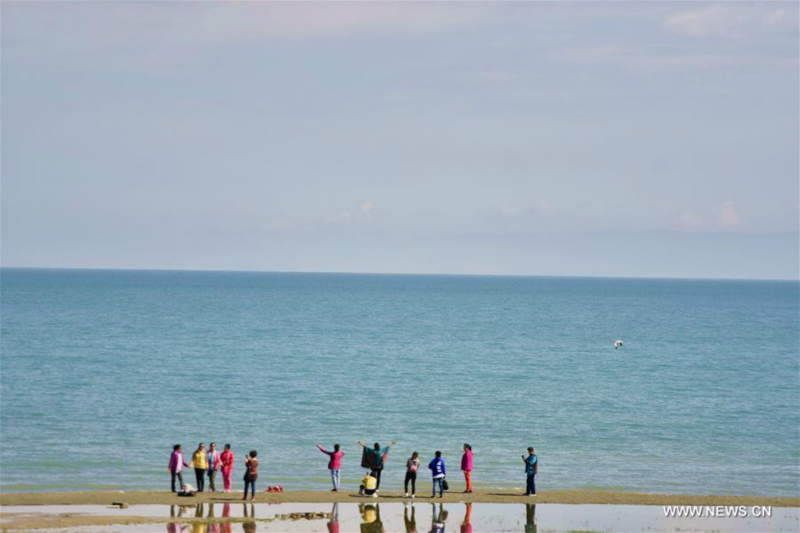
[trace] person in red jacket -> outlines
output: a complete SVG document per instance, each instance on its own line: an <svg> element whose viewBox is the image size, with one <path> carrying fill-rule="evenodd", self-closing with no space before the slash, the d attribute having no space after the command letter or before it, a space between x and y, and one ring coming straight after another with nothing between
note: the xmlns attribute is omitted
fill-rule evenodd
<svg viewBox="0 0 800 533"><path fill-rule="evenodd" d="M232 473L234 465L234 460L235 458L230 444L226 444L223 452L220 456L220 468L223 479L223 486L224 492L228 493L231 491L232 481Z"/></svg>

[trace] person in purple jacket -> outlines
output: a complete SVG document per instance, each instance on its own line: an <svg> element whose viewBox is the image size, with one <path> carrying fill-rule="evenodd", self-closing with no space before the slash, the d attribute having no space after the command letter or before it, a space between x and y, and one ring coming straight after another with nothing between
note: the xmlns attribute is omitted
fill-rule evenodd
<svg viewBox="0 0 800 533"><path fill-rule="evenodd" d="M184 484L182 476L182 471L184 467L189 467L188 463L185 462L182 455L182 446L179 444L175 444L173 449L167 470L171 473L171 486L172 492L176 492L175 482L177 477L179 483L179 487L182 491Z"/></svg>
<svg viewBox="0 0 800 533"><path fill-rule="evenodd" d="M435 451L435 458L430 462L428 467L432 471L433 479L433 491L432 498L435 497L437 484L439 487L439 497L442 498L444 490L444 480L446 476L446 468L441 451Z"/></svg>

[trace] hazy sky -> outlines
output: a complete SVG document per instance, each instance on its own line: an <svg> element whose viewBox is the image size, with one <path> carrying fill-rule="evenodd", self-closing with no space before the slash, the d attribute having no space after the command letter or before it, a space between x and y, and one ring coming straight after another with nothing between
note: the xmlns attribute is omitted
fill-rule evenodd
<svg viewBox="0 0 800 533"><path fill-rule="evenodd" d="M171 2L122 3L2 2L2 266L15 266L755 278L798 278L798 16L796 3L446 3L430 4Z"/></svg>

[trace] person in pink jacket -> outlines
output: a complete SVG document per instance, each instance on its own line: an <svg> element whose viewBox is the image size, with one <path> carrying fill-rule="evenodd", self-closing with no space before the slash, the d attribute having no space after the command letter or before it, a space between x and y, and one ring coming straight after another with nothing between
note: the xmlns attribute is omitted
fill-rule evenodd
<svg viewBox="0 0 800 533"><path fill-rule="evenodd" d="M464 451L461 462L461 469L464 473L466 485L465 493L472 493L473 491L471 472L473 468L473 455L471 446L466 443L463 446Z"/></svg>
<svg viewBox="0 0 800 533"><path fill-rule="evenodd" d="M332 491L338 492L340 487L340 480L341 460L344 455L344 452L340 451L340 445L335 443L333 451L326 451L320 444L316 444L319 450L330 457L328 468L330 471L333 487Z"/></svg>
<svg viewBox="0 0 800 533"><path fill-rule="evenodd" d="M231 449L231 444L226 444L223 452L220 456L219 464L223 479L223 484L224 492L228 493L231 491L232 481L232 473L234 465L234 455Z"/></svg>

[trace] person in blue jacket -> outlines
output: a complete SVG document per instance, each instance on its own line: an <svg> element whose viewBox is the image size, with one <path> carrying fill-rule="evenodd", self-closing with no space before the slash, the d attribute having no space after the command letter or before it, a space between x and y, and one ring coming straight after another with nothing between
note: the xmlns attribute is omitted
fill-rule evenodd
<svg viewBox="0 0 800 533"><path fill-rule="evenodd" d="M428 467L432 471L433 479L433 490L432 499L436 494L436 487L439 486L439 497L442 498L444 490L444 481L446 474L446 468L445 463L441 456L443 452L439 451L435 451L435 458L430 462Z"/></svg>

